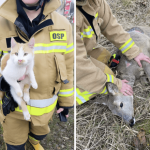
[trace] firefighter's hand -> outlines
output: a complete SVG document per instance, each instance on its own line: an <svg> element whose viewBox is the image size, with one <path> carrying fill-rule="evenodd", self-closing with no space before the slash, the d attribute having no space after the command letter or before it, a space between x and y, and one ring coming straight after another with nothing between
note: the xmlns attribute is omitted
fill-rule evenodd
<svg viewBox="0 0 150 150"><path fill-rule="evenodd" d="M141 59L142 60L143 60L149 63L150 63L150 58L142 53L141 53L136 57L134 59L138 64L142 69Z"/></svg>
<svg viewBox="0 0 150 150"><path fill-rule="evenodd" d="M2 105L3 113L5 116L11 112L15 111L15 108L18 107L18 104L16 103L11 95L10 91L7 91L2 99Z"/></svg>
<svg viewBox="0 0 150 150"><path fill-rule="evenodd" d="M122 80L122 87L120 91L122 91L120 92L124 94L122 95L129 96L133 95L133 90L131 86L127 84L125 84L129 82L126 80Z"/></svg>
<svg viewBox="0 0 150 150"><path fill-rule="evenodd" d="M58 113L64 112L66 117L68 118L69 116L68 112L69 114L69 109L60 108L57 110L57 114L60 114Z"/></svg>

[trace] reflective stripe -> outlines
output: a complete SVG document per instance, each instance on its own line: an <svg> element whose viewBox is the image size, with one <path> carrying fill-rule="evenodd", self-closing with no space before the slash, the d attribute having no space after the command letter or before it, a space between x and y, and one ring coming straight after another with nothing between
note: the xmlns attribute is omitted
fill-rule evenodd
<svg viewBox="0 0 150 150"><path fill-rule="evenodd" d="M67 43L51 43L47 44L41 43L37 43L39 44L35 44L34 51L35 54L41 53L45 53L60 52L66 52Z"/></svg>
<svg viewBox="0 0 150 150"><path fill-rule="evenodd" d="M85 28L83 32L81 32L81 39L83 39L83 37L88 38L92 38L94 33L94 32L91 26L87 26L89 27L86 29Z"/></svg>
<svg viewBox="0 0 150 150"><path fill-rule="evenodd" d="M10 53L10 51L3 51L4 54Z"/></svg>
<svg viewBox="0 0 150 150"><path fill-rule="evenodd" d="M115 83L114 82L114 76L112 75L106 74L107 76L107 82Z"/></svg>
<svg viewBox="0 0 150 150"><path fill-rule="evenodd" d="M122 45L122 46L118 49L122 51L122 53L125 53L127 51L135 44L133 40L132 39L131 37L126 43Z"/></svg>
<svg viewBox="0 0 150 150"><path fill-rule="evenodd" d="M32 107L43 108L47 107L53 104L57 99L57 95L54 95L52 98L40 100L34 100L30 99L30 101L26 104Z"/></svg>
<svg viewBox="0 0 150 150"><path fill-rule="evenodd" d="M77 91L76 93L77 101L79 105L85 103L86 101L82 96L78 95Z"/></svg>
<svg viewBox="0 0 150 150"><path fill-rule="evenodd" d="M72 96L74 93L74 88L70 89L64 90L60 90L58 96L67 97Z"/></svg>
<svg viewBox="0 0 150 150"><path fill-rule="evenodd" d="M83 41L83 33L81 31L81 38Z"/></svg>
<svg viewBox="0 0 150 150"><path fill-rule="evenodd" d="M74 52L74 44L72 42L69 46L68 44L65 54L72 52L73 50Z"/></svg>
<svg viewBox="0 0 150 150"><path fill-rule="evenodd" d="M27 106L28 110L30 114L30 115L39 116L43 115L47 113L49 113L54 110L55 106L56 108L57 101L57 99L54 103L49 106L44 108L40 108L32 107L28 105ZM15 111L21 112L23 111L18 108L20 107L18 107L14 109L16 110ZM1 105L2 103L2 101L0 101Z"/></svg>
<svg viewBox="0 0 150 150"><path fill-rule="evenodd" d="M103 90L100 94L108 94L108 92L106 86L105 86Z"/></svg>
<svg viewBox="0 0 150 150"><path fill-rule="evenodd" d="M98 18L98 11L95 16L96 21Z"/></svg>
<svg viewBox="0 0 150 150"><path fill-rule="evenodd" d="M114 76L112 75L110 75L106 73L107 77L107 82L115 83L114 82Z"/></svg>
<svg viewBox="0 0 150 150"><path fill-rule="evenodd" d="M90 100L90 97L96 94L98 93L94 93L85 91L81 93L79 89L77 87L76 89L76 100L79 105L80 105ZM100 94L108 94L108 92L106 86L105 86L103 90Z"/></svg>
<svg viewBox="0 0 150 150"><path fill-rule="evenodd" d="M29 138L32 140L37 141L39 140L37 140L29 135Z"/></svg>

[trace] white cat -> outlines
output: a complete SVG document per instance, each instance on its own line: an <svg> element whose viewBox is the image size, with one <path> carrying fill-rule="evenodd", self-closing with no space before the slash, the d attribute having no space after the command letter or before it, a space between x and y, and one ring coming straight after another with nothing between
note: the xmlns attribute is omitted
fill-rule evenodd
<svg viewBox="0 0 150 150"><path fill-rule="evenodd" d="M28 103L30 99L29 92L30 86L31 84L34 89L37 89L38 87L33 70L34 64L34 47L35 41L33 37L28 43L23 44L15 43L17 42L13 39L15 38L11 38L11 53L3 56L1 62L1 73L10 86L10 91L14 99L17 103L22 109L25 121L30 119L30 115L28 110L27 107L26 103Z"/></svg>

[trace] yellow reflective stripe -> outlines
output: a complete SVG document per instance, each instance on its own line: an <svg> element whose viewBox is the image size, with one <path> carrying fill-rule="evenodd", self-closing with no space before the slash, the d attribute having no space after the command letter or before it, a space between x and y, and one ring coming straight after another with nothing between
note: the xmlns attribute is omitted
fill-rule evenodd
<svg viewBox="0 0 150 150"><path fill-rule="evenodd" d="M116 56L116 54L113 54L114 59Z"/></svg>
<svg viewBox="0 0 150 150"><path fill-rule="evenodd" d="M37 140L29 135L29 138L32 140L37 141L39 140Z"/></svg>
<svg viewBox="0 0 150 150"><path fill-rule="evenodd" d="M107 76L107 82L115 83L114 82L114 76L112 75L106 74Z"/></svg>
<svg viewBox="0 0 150 150"><path fill-rule="evenodd" d="M92 38L94 33L94 32L91 26L87 26L89 27L86 29L85 28L83 34L81 31L81 40L83 37L88 38Z"/></svg>
<svg viewBox="0 0 150 150"><path fill-rule="evenodd" d="M135 44L134 41L131 45L122 52L123 54L131 48L133 48L131 47Z"/></svg>
<svg viewBox="0 0 150 150"><path fill-rule="evenodd" d="M10 53L7 51L3 51L3 53Z"/></svg>
<svg viewBox="0 0 150 150"><path fill-rule="evenodd" d="M50 50L48 51L42 50L38 50L40 51L34 51L34 54L39 54L43 53L44 54L57 52L64 52L65 54L66 50L52 50L54 51Z"/></svg>
<svg viewBox="0 0 150 150"><path fill-rule="evenodd" d="M108 94L108 92L106 86L105 86L103 90L100 94Z"/></svg>
<svg viewBox="0 0 150 150"><path fill-rule="evenodd" d="M60 90L58 96L67 97L72 96L74 93L74 88L70 88L72 89Z"/></svg>
<svg viewBox="0 0 150 150"><path fill-rule="evenodd" d="M90 100L90 97L95 94L97 93L91 93L86 91L85 90L82 94L78 88L76 88L76 100L79 105L80 105Z"/></svg>
<svg viewBox="0 0 150 150"><path fill-rule="evenodd" d="M47 107L43 108L32 107L28 105L27 106L29 112L31 114L29 115L40 116L50 112L56 107L57 101L57 99L53 104ZM21 112L23 111L18 108L20 107L15 108L15 111L20 112ZM0 101L1 105L2 103L2 101Z"/></svg>
<svg viewBox="0 0 150 150"><path fill-rule="evenodd" d="M83 41L83 32L79 32L81 33L81 38Z"/></svg>
<svg viewBox="0 0 150 150"><path fill-rule="evenodd" d="M77 97L76 96L76 100L79 105L83 104L83 102Z"/></svg>
<svg viewBox="0 0 150 150"><path fill-rule="evenodd" d="M134 44L134 42L131 37L127 42L120 47L119 50L121 50L122 53L124 53L130 49Z"/></svg>
<svg viewBox="0 0 150 150"><path fill-rule="evenodd" d="M72 52L73 50L74 52L74 44L72 42L69 46L68 44L65 54Z"/></svg>
<svg viewBox="0 0 150 150"><path fill-rule="evenodd" d="M96 20L98 16L98 11L95 16Z"/></svg>

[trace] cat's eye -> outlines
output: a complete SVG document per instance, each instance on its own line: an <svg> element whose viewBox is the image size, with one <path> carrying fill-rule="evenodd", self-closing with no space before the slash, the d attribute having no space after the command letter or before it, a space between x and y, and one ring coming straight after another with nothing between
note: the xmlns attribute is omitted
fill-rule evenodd
<svg viewBox="0 0 150 150"><path fill-rule="evenodd" d="M15 55L18 56L18 53L16 51Z"/></svg>
<svg viewBox="0 0 150 150"><path fill-rule="evenodd" d="M28 53L24 53L24 56L28 55Z"/></svg>

